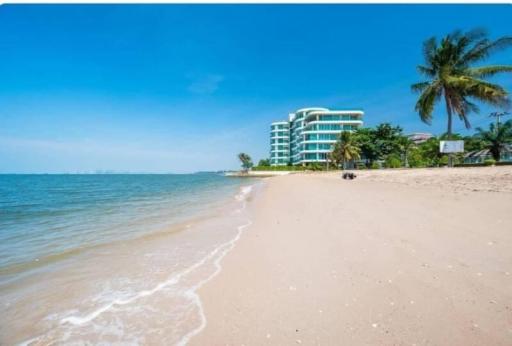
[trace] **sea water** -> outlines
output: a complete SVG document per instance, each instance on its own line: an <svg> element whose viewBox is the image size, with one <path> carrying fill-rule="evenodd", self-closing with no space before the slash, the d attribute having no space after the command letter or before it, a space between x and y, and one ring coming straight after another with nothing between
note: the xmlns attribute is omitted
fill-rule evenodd
<svg viewBox="0 0 512 346"><path fill-rule="evenodd" d="M205 173L181 175L0 175L0 344L108 344L115 343L184 345L205 326L207 322L197 290L220 271L220 261L251 222L245 206L254 182Z"/></svg>

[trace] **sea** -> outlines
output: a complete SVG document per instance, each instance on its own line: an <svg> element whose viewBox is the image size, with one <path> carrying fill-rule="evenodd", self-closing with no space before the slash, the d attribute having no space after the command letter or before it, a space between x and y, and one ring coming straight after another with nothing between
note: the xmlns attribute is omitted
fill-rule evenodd
<svg viewBox="0 0 512 346"><path fill-rule="evenodd" d="M192 174L126 174L0 175L0 345L99 344L139 345L144 344L186 345L208 322L197 290L222 270L222 258L234 247L236 242L252 222L246 204L261 184L260 180L232 178L214 173Z"/></svg>

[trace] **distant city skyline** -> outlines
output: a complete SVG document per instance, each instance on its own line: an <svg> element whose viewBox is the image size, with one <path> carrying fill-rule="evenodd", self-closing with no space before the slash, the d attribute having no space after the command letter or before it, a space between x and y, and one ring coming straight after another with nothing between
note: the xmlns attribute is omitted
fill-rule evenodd
<svg viewBox="0 0 512 346"><path fill-rule="evenodd" d="M256 161L269 157L269 131L271 122L286 118L289 112L306 107L322 107L336 109L356 108L364 110L364 126L374 126L385 121L403 127L406 133L418 132L443 133L446 127L445 106L437 105L432 126L422 123L414 109L417 96L410 91L410 85L421 80L415 68L423 62L422 41L432 36L440 37L457 29L485 28L493 38L512 34L509 22L512 15L511 5L2 5L0 11L0 173L69 173L94 171L176 173L238 169L237 153L246 152ZM497 110L480 104L482 113L469 116L473 127L487 127L492 120L487 114ZM494 55L486 64L512 62L512 48ZM495 79L512 92L512 73ZM456 118L454 130L462 134L470 134Z"/></svg>

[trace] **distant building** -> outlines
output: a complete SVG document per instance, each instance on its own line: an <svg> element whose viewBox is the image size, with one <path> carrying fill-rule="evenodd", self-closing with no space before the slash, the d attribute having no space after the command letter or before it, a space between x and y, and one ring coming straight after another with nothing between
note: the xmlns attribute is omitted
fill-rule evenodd
<svg viewBox="0 0 512 346"><path fill-rule="evenodd" d="M416 144L419 144L424 142L433 137L433 134L429 133L422 133L416 132L418 133L413 133L406 135L410 140Z"/></svg>
<svg viewBox="0 0 512 346"><path fill-rule="evenodd" d="M483 149L485 150L475 151L469 152L464 155L464 163L482 163L488 159L493 159L492 155L488 149ZM500 154L500 162L512 162L512 144L507 144L503 149Z"/></svg>
<svg viewBox="0 0 512 346"><path fill-rule="evenodd" d="M270 141L270 162L272 166L285 165L290 164L297 165L309 163L325 163L328 155L332 150L340 133L344 131L354 131L363 124L362 118L365 112L358 110L330 110L326 108L304 108L290 114L288 121L279 121L271 124Z"/></svg>

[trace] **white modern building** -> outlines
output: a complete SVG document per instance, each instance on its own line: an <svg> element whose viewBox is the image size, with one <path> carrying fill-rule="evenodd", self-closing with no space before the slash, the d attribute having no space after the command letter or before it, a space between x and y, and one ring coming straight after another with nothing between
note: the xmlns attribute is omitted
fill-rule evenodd
<svg viewBox="0 0 512 346"><path fill-rule="evenodd" d="M275 122L271 124L271 139L270 162L273 166L290 164L297 165L317 162L320 163L325 163L327 159L327 155L331 152L341 132L346 131L353 131L363 125L362 117L365 113L361 110L330 110L326 108L303 108L289 115L288 121Z"/></svg>
<svg viewBox="0 0 512 346"><path fill-rule="evenodd" d="M288 121L280 121L278 122L274 122L271 124L270 141L271 150L270 151L270 162L272 166L281 165L287 165L290 161L290 132L289 127L290 125Z"/></svg>

